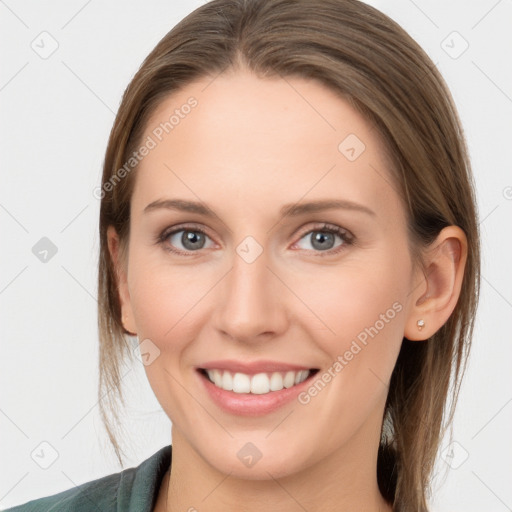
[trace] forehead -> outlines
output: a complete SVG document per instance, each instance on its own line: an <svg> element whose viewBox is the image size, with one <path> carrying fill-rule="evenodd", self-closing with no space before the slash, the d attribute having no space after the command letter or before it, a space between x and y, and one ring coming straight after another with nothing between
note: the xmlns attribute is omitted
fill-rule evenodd
<svg viewBox="0 0 512 512"><path fill-rule="evenodd" d="M293 77L261 79L249 72L238 71L200 80L171 95L161 103L147 124L143 141L152 140L152 148L139 164L133 200L139 208L164 195L176 195L193 200L201 199L213 205L222 190L222 207L231 201L247 211L252 208L264 212L282 203L297 202L304 196L312 200L328 196L358 201L374 207L389 207L390 202L397 203L398 196L392 184L383 146L376 130L346 101L330 89L316 81Z"/></svg>

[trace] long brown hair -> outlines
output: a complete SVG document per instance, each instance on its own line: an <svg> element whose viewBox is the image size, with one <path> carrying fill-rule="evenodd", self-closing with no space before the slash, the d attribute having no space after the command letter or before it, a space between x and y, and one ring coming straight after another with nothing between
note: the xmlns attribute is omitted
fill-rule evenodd
<svg viewBox="0 0 512 512"><path fill-rule="evenodd" d="M188 15L163 38L145 60L126 90L111 132L105 158L101 190L99 283L100 409L108 435L121 465L123 452L116 439L119 398L123 402L121 363L131 352L122 324L115 269L108 250L106 228L114 225L124 248L128 242L131 197L136 169L120 172L140 142L149 118L163 99L195 80L244 66L261 77L299 77L317 80L339 94L363 115L378 130L391 160L393 177L407 211L410 245L414 260L421 263L421 249L429 245L446 225L458 225L467 235L468 253L461 293L454 311L443 327L425 342L411 342L405 338L391 379L385 410L377 470L380 491L397 511L426 511L430 477L441 440L451 422L471 342L480 284L480 248L474 188L464 135L452 97L441 75L424 51L399 25L377 10L357 0L213 0ZM450 390L452 394L451 407L446 411Z"/></svg>

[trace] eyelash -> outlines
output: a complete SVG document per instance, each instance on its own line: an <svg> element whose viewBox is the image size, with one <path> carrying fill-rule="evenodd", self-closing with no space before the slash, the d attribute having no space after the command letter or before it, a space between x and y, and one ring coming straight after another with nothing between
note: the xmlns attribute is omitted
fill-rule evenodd
<svg viewBox="0 0 512 512"><path fill-rule="evenodd" d="M324 251L312 251L319 257L333 256L341 252L351 245L355 245L355 238L349 231L338 226L326 223L323 223L321 226L310 229L302 234L299 239L300 242L305 236L315 232L324 232L334 234L339 236L343 242L341 245L335 248ZM178 226L170 230L169 228L165 229L157 238L157 243L162 245L168 251L179 255L188 256L198 251L183 251L179 249L171 248L166 242L171 235L184 231L195 232L201 233L210 238L206 231L197 226Z"/></svg>

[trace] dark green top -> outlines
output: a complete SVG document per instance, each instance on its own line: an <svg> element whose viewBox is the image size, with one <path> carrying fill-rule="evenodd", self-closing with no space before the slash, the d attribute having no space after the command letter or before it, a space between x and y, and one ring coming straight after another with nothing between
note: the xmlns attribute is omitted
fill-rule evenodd
<svg viewBox="0 0 512 512"><path fill-rule="evenodd" d="M170 445L161 449L143 462L137 467L127 469L80 485L76 487L51 496L30 501L24 504L8 509L4 512L151 512L155 505L161 483L165 473L171 464L172 446Z"/></svg>

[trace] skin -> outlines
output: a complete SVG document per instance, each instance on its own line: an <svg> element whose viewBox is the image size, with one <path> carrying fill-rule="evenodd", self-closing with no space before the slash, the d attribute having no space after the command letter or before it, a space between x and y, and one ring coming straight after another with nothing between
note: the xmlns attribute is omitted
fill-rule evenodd
<svg viewBox="0 0 512 512"><path fill-rule="evenodd" d="M144 139L193 95L199 103L139 164L132 200L129 242L123 258L115 228L108 229L109 248L119 273L119 290L125 328L157 346L161 354L145 368L155 395L172 422L173 468L162 483L155 510L252 511L270 509L274 511L391 511L380 494L376 479L377 450L389 380L404 336L419 343L437 331L449 318L459 295L467 249L464 233L454 225L444 229L425 253L425 272L413 264L408 246L405 210L394 186L377 132L349 104L320 83L297 78L260 79L244 69L195 82L164 100L148 123ZM210 360L228 358L247 361L271 359L327 370L361 333L397 302L402 308L335 377L305 406L295 401L267 415L246 418L224 412L212 403L194 368ZM331 209L283 219L278 213L282 205L330 198L351 200L372 210L373 214L350 209ZM168 251L169 246L186 252L179 233L159 244L156 239L167 227L195 224L207 232L204 246L181 255ZM207 203L214 217L162 208L144 212L146 205L169 197ZM323 221L349 231L356 240L352 245L335 235L322 249L312 244L313 231L322 231ZM337 148L348 134L355 134L367 147L355 161L349 161ZM236 248L248 235L254 238L264 251L250 264L236 253ZM245 467L236 454L248 441L256 445L263 456L253 467ZM420 332L416 320L423 319L426 325Z"/></svg>

